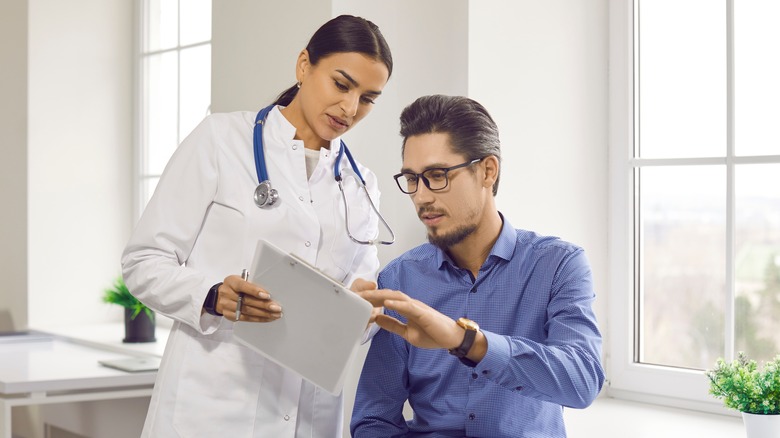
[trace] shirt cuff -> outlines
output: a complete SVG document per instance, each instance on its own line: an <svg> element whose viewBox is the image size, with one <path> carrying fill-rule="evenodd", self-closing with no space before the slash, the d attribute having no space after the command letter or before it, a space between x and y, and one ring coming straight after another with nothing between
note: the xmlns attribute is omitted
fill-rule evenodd
<svg viewBox="0 0 780 438"><path fill-rule="evenodd" d="M365 331L363 337L361 341L361 345L365 344L366 343L371 340L374 336L380 329L380 327L374 322L369 325Z"/></svg>
<svg viewBox="0 0 780 438"><path fill-rule="evenodd" d="M225 318L221 316L212 315L206 312L204 312L200 317L199 325L197 328L197 330L200 334L207 335L214 333L219 327L222 322Z"/></svg>
<svg viewBox="0 0 780 438"><path fill-rule="evenodd" d="M482 374L488 375L499 370L503 370L508 366L511 350L510 345L506 337L487 331L482 331L486 341L487 345L486 353L482 360L475 366L475 371Z"/></svg>
<svg viewBox="0 0 780 438"><path fill-rule="evenodd" d="M530 382L525 382L513 375L507 375L507 371L510 367L510 360L519 355L518 353L519 345L510 343L510 338L489 332L483 331L488 345L487 351L483 359L479 362L475 368L475 372L486 377L499 385L520 393L524 396L530 397L544 401L550 401L551 397L536 390L530 385ZM522 348L529 348L524 346Z"/></svg>

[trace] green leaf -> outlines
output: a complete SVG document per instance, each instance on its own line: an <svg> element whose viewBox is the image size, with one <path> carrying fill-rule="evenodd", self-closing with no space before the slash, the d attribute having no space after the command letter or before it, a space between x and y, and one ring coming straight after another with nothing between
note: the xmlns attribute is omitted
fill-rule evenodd
<svg viewBox="0 0 780 438"><path fill-rule="evenodd" d="M116 278L112 286L112 287L104 289L103 300L104 302L121 306L132 310L131 319L135 319L142 311L151 319L153 316L153 312L133 295L131 293L127 287L121 275Z"/></svg>
<svg viewBox="0 0 780 438"><path fill-rule="evenodd" d="M780 414L780 355L777 355L774 359L763 364L763 368L759 368L756 362L748 358L743 352L739 352L738 357L730 363L725 361L721 358L717 360L714 368L705 372L705 376L710 380L710 394L717 398L722 399L725 406L742 412L757 414Z"/></svg>

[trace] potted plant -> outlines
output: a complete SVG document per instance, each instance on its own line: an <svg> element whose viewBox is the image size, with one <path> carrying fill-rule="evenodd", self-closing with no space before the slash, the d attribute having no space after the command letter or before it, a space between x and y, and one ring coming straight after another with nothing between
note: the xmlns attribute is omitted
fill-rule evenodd
<svg viewBox="0 0 780 438"><path fill-rule="evenodd" d="M113 286L104 290L103 301L107 303L117 304L125 308L124 314L125 336L123 342L127 343L156 342L155 333L155 315L153 311L142 303L134 296L130 292L120 275L115 281Z"/></svg>
<svg viewBox="0 0 780 438"><path fill-rule="evenodd" d="M780 436L780 354L772 360L764 363L761 370L754 360L750 359L741 351L733 362L726 362L722 358L718 360L714 369L705 372L710 381L710 393L717 398L722 399L725 406L741 412L746 429L748 438L764 438Z"/></svg>

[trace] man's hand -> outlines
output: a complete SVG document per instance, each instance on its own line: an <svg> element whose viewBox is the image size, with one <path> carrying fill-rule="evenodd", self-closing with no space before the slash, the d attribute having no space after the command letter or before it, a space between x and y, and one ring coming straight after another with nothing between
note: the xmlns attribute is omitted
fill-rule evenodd
<svg viewBox="0 0 780 438"><path fill-rule="evenodd" d="M376 317L377 324L384 329L401 336L411 344L420 348L435 349L439 348L452 349L458 347L463 340L464 330L457 325L455 321L420 301L411 298L402 292L384 289L380 290L363 290L360 295L375 306L382 306L395 311L408 319L406 325L395 318L382 314Z"/></svg>
<svg viewBox="0 0 780 438"><path fill-rule="evenodd" d="M350 287L350 290L361 296L364 291L371 291L377 289L377 284L374 282L362 279L363 278L357 278ZM375 322L377 316L383 314L383 308L381 304L378 306L374 305L372 309L372 313L368 323L369 326Z"/></svg>

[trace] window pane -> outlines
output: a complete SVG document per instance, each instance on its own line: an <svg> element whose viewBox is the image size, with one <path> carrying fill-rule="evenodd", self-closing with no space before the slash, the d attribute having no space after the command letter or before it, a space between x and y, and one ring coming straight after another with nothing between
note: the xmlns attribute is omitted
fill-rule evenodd
<svg viewBox="0 0 780 438"><path fill-rule="evenodd" d="M780 164L764 164L760 165L744 165L736 167L736 254L735 351L744 351L755 360L769 360L780 352L780 343L777 335L780 331L780 184L776 184L780 173Z"/></svg>
<svg viewBox="0 0 780 438"><path fill-rule="evenodd" d="M180 117L179 138L182 139L191 132L198 123L207 115L210 103L210 85L211 77L210 44L186 49L181 51L180 90L181 94L180 103Z"/></svg>
<svg viewBox="0 0 780 438"><path fill-rule="evenodd" d="M718 357L723 356L724 343L725 261L725 168L721 166L678 166L641 169L638 223L641 239L637 245L640 264L640 341L639 350L640 362L701 369L710 367Z"/></svg>
<svg viewBox="0 0 780 438"><path fill-rule="evenodd" d="M780 59L777 55L780 32L777 22L780 17L780 3L776 0L739 0L734 3L734 20L735 72L735 150L738 155L780 155L780 133L777 128L780 117L780 108L777 104L780 99Z"/></svg>
<svg viewBox="0 0 780 438"><path fill-rule="evenodd" d="M170 52L147 57L146 65L146 76L145 105L144 109L146 142L145 167L146 174L160 174L168 160L178 144L177 127L177 70L177 52Z"/></svg>
<svg viewBox="0 0 780 438"><path fill-rule="evenodd" d="M147 0L147 32L145 44L146 52L172 48L176 46L178 42L178 0Z"/></svg>
<svg viewBox="0 0 780 438"><path fill-rule="evenodd" d="M180 41L180 45L184 46L211 40L211 0L185 0L180 3L181 24Z"/></svg>
<svg viewBox="0 0 780 438"><path fill-rule="evenodd" d="M726 152L726 96L726 11L725 0L651 0L639 2L639 40L637 72L639 76L638 89L638 108L641 119L637 124L639 135L639 155L643 158L662 158L723 156Z"/></svg>

